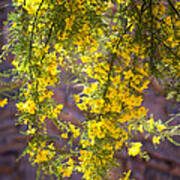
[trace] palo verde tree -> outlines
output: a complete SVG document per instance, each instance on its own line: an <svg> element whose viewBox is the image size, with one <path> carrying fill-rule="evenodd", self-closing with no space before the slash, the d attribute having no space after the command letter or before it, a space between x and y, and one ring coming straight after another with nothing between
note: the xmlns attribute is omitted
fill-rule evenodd
<svg viewBox="0 0 180 180"><path fill-rule="evenodd" d="M151 137L155 146L166 139L177 144L173 139L174 135L179 135L179 125L171 126L169 124L173 117L165 123L160 120L155 122L153 116L147 117L148 109L142 106L144 89L147 89L152 77L157 79L169 98L180 101L180 47L179 43L180 37L180 2L176 0L50 0L13 0L14 11L9 14L8 21L9 26L7 39L8 43L2 47L4 51L1 56L5 60L8 53L14 54L12 74L13 74L13 82L21 84L17 99L18 123L26 125L28 129L23 133L30 137L23 155L28 154L30 162L34 165L39 167L37 179L41 171L45 174L54 175L57 179L70 178L73 172L83 173L83 178L89 180L99 180L108 178L108 174L112 168L118 166L117 154L126 151L131 156L138 156L148 159L147 153L142 151L142 143L132 139L137 133L145 133ZM75 86L79 86L83 88L82 92L74 95L74 101L79 109L84 113L84 120L79 127L67 121L62 121L59 115L64 112L62 104L57 104L52 97L54 93L54 88L62 84L64 78L60 75L62 70L73 74ZM47 118L52 122L62 134L54 138L48 134L46 123ZM66 138L67 143L60 149L55 146L55 142ZM130 170L126 173L120 175L120 179L130 179ZM2 106L7 103L6 99L1 101Z"/></svg>

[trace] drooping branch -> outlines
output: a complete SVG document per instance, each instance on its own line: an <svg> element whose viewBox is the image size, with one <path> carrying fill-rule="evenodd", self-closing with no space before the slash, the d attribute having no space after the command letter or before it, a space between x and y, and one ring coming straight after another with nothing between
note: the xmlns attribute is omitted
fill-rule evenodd
<svg viewBox="0 0 180 180"><path fill-rule="evenodd" d="M154 29L153 24L154 26L153 22L154 24L154 18L152 10L153 8L153 3L152 1L154 0L150 0L149 3L149 8L150 22L150 35L151 33L150 37L151 35L150 39L151 37L150 41L150 45L151 43L150 48L150 52L151 50L150 55L150 63L151 71L154 71L154 67L155 69L154 64L154 48L155 50L154 43Z"/></svg>
<svg viewBox="0 0 180 180"><path fill-rule="evenodd" d="M38 16L40 10L44 2L44 0L42 0L40 4L39 5L38 9L37 9L33 23L32 28L30 39L29 50L29 60L30 62L32 51L32 47L33 41L34 31L36 24L36 23Z"/></svg>

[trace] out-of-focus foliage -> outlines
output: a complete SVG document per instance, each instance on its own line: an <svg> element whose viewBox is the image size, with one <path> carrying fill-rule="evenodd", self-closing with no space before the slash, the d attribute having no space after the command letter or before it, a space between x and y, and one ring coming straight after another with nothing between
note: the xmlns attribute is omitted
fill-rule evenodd
<svg viewBox="0 0 180 180"><path fill-rule="evenodd" d="M93 0L14 0L14 12L9 14L8 21L11 25L9 29L8 44L3 47L4 53L0 56L5 59L10 51L15 57L12 63L14 67L12 71L13 81L20 80L20 91L17 106L19 118L18 122L27 126L26 135L31 137L23 155L28 154L31 164L39 167L38 173L42 170L44 174L55 175L58 179L72 176L73 171L83 173L83 178L89 180L98 180L107 177L112 168L119 166L115 153L120 153L126 150L130 156L138 156L148 159L147 153L142 150L143 144L138 141L134 141L133 137L139 133L146 133L151 136L155 146L166 138L175 143L172 138L175 135L179 135L179 126L169 126L168 122L163 124L161 120L155 122L153 116L147 117L148 109L142 106L144 89L147 89L152 77L156 78L163 87L169 98L174 98L176 102L180 100L179 92L180 80L180 48L179 44L180 32L180 2L167 0ZM63 104L56 104L53 98L54 88L60 85L64 80L60 78L61 70L73 73L75 78L74 85L84 87L81 93L74 95L74 100L78 108L84 112L85 119L79 127L69 122L62 121L59 116L63 111ZM48 135L46 123L47 119L51 120L62 134L54 138ZM60 149L55 146L55 141L60 141L65 138L68 142ZM131 170L122 175L121 179L129 179ZM4 106L4 100L0 103ZM75 145L77 139L79 143Z"/></svg>

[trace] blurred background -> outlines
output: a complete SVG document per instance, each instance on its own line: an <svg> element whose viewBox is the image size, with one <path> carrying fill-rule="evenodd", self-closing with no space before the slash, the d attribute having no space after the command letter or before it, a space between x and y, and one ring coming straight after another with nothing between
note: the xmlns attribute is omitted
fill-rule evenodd
<svg viewBox="0 0 180 180"><path fill-rule="evenodd" d="M16 110L14 101L10 101L8 105L4 108L0 108L0 180L35 180L36 170L35 168L31 167L27 157L23 158L19 161L16 161L23 151L25 147L28 140L26 137L20 134L21 127L15 125L15 120L17 117L15 116ZM149 153L151 159L147 162L138 158L132 158L128 157L126 153L123 153L118 157L122 164L122 169L124 170L133 169L133 177L137 180L180 180L180 147L178 147L169 142L165 142L159 145L157 149L154 148L152 144L150 139L145 140L144 136L142 135L138 137L144 145L144 149ZM161 87L159 87L155 80L152 81L149 88L144 94L144 104L155 116L156 120L161 119L162 121L166 121L171 113L177 113L177 109L180 108L180 105L178 104L173 105L173 102L167 100L161 95L163 90ZM78 120L82 118L82 114L73 104L71 100L70 94L79 90L72 88L70 83L62 85L62 87L55 90L55 98L57 102L65 104L66 111L70 113L66 116L61 118L70 121L74 123L78 123ZM5 37L7 27L3 26L3 21L7 19L7 15L12 9L11 1L7 0L0 0L0 32L4 33L0 37L0 53L2 52L1 47L6 42ZM12 68L10 64L14 56L9 55L6 62L0 63L0 72ZM116 180L120 172L120 169L115 169L112 171L112 175L110 179ZM49 132L53 132L57 130L55 128L49 121ZM82 178L76 174L69 179L75 180L79 180ZM4 85L0 85L0 89L5 87L2 86ZM180 142L180 138L175 139ZM180 119L176 119L176 122L180 120Z"/></svg>

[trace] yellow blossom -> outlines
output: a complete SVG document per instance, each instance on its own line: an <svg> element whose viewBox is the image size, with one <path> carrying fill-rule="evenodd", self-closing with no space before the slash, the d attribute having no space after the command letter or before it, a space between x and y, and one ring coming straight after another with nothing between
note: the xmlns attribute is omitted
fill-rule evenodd
<svg viewBox="0 0 180 180"><path fill-rule="evenodd" d="M79 95L74 95L74 99L77 104L80 100L80 99Z"/></svg>
<svg viewBox="0 0 180 180"><path fill-rule="evenodd" d="M44 123L45 119L46 119L46 115L40 115L39 118L40 122L43 123Z"/></svg>
<svg viewBox="0 0 180 180"><path fill-rule="evenodd" d="M159 144L160 142L160 137L158 136L153 136L153 140L152 140L154 144Z"/></svg>
<svg viewBox="0 0 180 180"><path fill-rule="evenodd" d="M66 133L62 133L61 136L62 138L67 139L68 138L68 134Z"/></svg>
<svg viewBox="0 0 180 180"><path fill-rule="evenodd" d="M6 98L2 100L0 100L0 107L4 107L8 102L8 99Z"/></svg>
<svg viewBox="0 0 180 180"><path fill-rule="evenodd" d="M72 131L74 139L75 138L77 138L80 134L80 129L75 127L74 125L70 124L69 125L71 131Z"/></svg>
<svg viewBox="0 0 180 180"><path fill-rule="evenodd" d="M156 126L159 132L164 131L162 130L166 129L166 126L163 124L159 124Z"/></svg>
<svg viewBox="0 0 180 180"><path fill-rule="evenodd" d="M36 129L31 127L30 125L28 131L27 129L27 134L30 135L31 135L35 134L36 130Z"/></svg>
<svg viewBox="0 0 180 180"><path fill-rule="evenodd" d="M144 129L143 131L143 125L142 124L138 126L138 131L142 133L143 133Z"/></svg>
<svg viewBox="0 0 180 180"><path fill-rule="evenodd" d="M148 131L152 131L154 128L154 123L155 123L153 118L152 117L147 121L148 125Z"/></svg>
<svg viewBox="0 0 180 180"><path fill-rule="evenodd" d="M125 174L125 177L118 179L121 180L129 180L131 172L131 171L130 169L127 173L123 173Z"/></svg>
<svg viewBox="0 0 180 180"><path fill-rule="evenodd" d="M133 142L135 143L131 143L131 147L129 148L128 149L128 153L130 156L134 156L138 155L141 151L141 146L143 145L139 142Z"/></svg>
<svg viewBox="0 0 180 180"><path fill-rule="evenodd" d="M73 171L73 168L72 167L68 167L63 170L63 174L62 177L70 177Z"/></svg>

